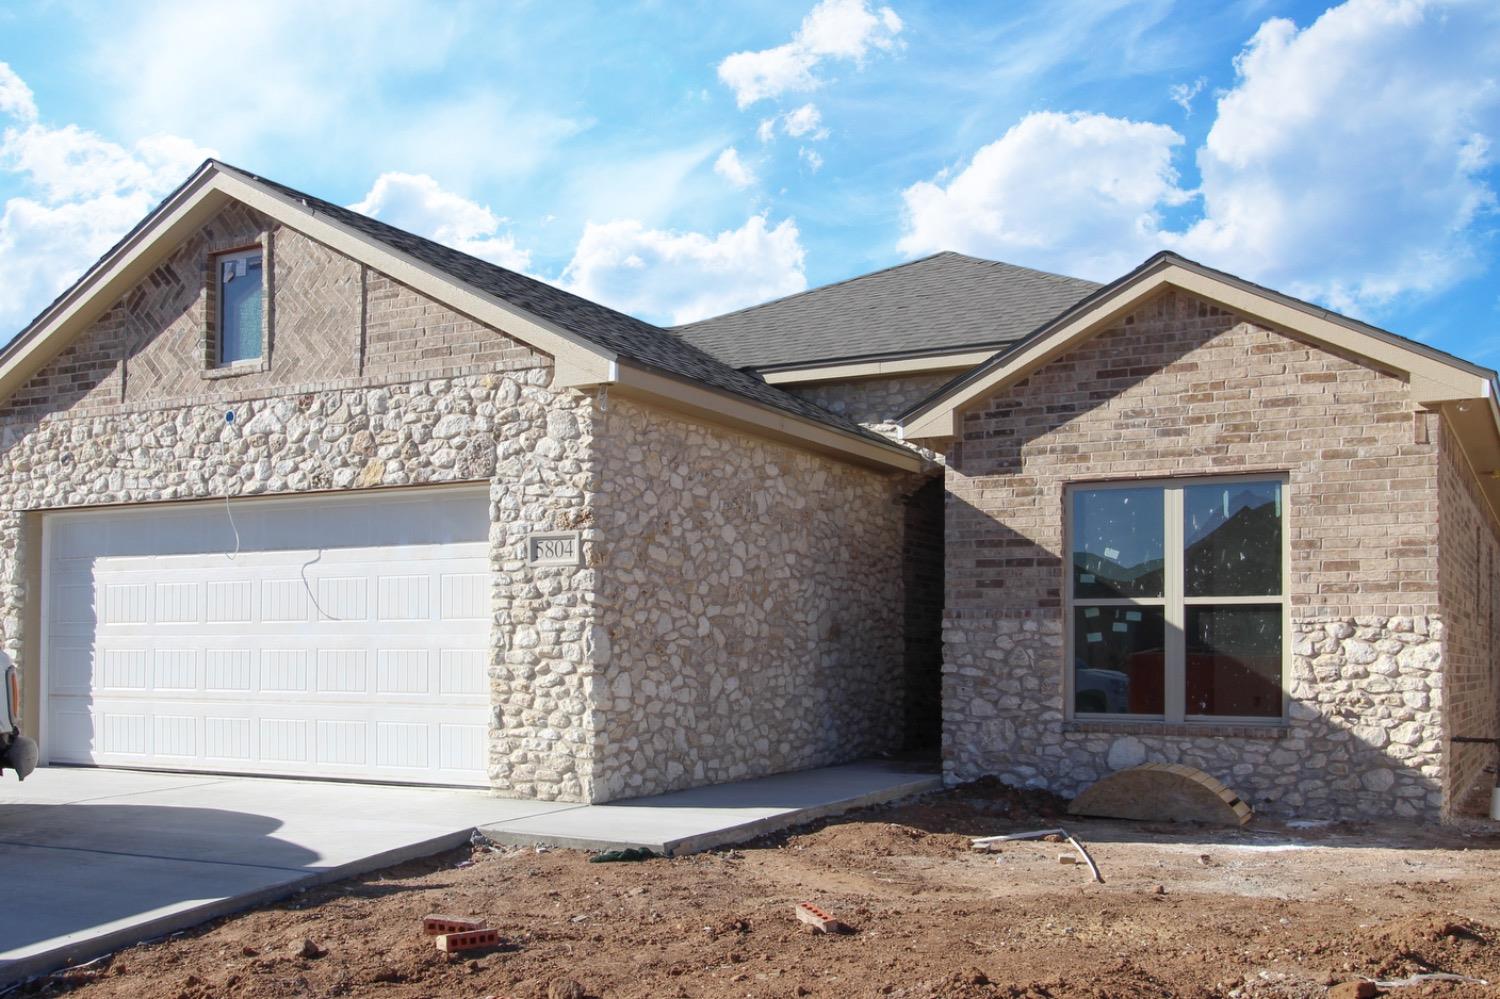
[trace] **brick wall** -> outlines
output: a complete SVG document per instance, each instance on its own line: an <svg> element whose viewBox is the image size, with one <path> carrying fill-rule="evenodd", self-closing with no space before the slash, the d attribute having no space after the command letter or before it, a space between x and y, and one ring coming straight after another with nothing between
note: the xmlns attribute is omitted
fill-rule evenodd
<svg viewBox="0 0 1500 999"><path fill-rule="evenodd" d="M1429 414L1417 414L1402 381L1325 350L1253 325L1189 295L1170 291L1016 385L974 405L963 417L960 440L949 454L944 758L952 780L994 771L1008 780L1072 793L1120 765L1142 761L1183 762L1208 770L1261 808L1287 813L1432 814L1441 804L1438 706L1426 696L1438 682L1437 451ZM1292 705L1284 728L1216 731L1114 722L1069 722L1064 702L1063 541L1065 484L1090 480L1260 472L1288 473L1292 654L1286 681Z"/></svg>
<svg viewBox="0 0 1500 999"><path fill-rule="evenodd" d="M1442 425L1438 520L1440 546L1438 576L1445 628L1443 635L1444 690L1447 736L1500 738L1500 667L1495 658L1500 651L1500 591L1496 585L1496 572L1500 565L1500 528L1480 491L1474 473L1446 422ZM1484 771L1500 758L1494 746L1458 743L1450 744L1444 785L1450 804L1457 808L1466 798L1486 815L1495 775Z"/></svg>
<svg viewBox="0 0 1500 999"><path fill-rule="evenodd" d="M467 364L481 364L493 370L517 370L532 366L536 352L516 341L497 336L486 326L430 300L379 272L368 272L365 370L368 374L389 376L451 363L457 357Z"/></svg>
<svg viewBox="0 0 1500 999"><path fill-rule="evenodd" d="M242 205L232 203L184 241L161 264L0 407L0 420L41 416L63 410L78 414L118 407L251 399L324 387L403 382L424 377L451 377L485 372L526 370L551 364L548 356L452 310ZM266 365L229 376L212 371L207 359L213 354L213 254L256 244L267 248Z"/></svg>

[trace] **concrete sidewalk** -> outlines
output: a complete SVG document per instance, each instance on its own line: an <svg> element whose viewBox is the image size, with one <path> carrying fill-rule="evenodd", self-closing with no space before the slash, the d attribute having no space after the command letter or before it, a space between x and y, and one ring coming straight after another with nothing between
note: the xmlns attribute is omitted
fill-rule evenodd
<svg viewBox="0 0 1500 999"><path fill-rule="evenodd" d="M5 870L8 921L0 955L0 985L94 957L301 890L462 845L478 824L577 807L573 805L494 798L486 792L54 767L40 769L21 784L8 777L0 785L0 870Z"/></svg>
<svg viewBox="0 0 1500 999"><path fill-rule="evenodd" d="M40 769L23 783L0 781L0 870L6 871L6 907L11 916L0 954L0 986L333 881L462 845L477 826L493 841L594 849L642 846L666 855L712 848L845 810L936 789L940 779L929 769L876 761L820 769L598 806L498 798L481 791L56 767Z"/></svg>
<svg viewBox="0 0 1500 999"><path fill-rule="evenodd" d="M698 852L744 841L822 817L940 789L942 780L932 765L880 761L865 761L598 805L590 805L480 825L480 832L495 842L505 844L539 844L588 850L603 850L639 847L667 856Z"/></svg>

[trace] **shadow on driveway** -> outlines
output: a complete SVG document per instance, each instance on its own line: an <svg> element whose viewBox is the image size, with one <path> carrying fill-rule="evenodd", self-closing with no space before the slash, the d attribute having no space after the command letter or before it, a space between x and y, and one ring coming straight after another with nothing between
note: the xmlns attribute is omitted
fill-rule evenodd
<svg viewBox="0 0 1500 999"><path fill-rule="evenodd" d="M50 947L68 943L68 939L108 932L112 925L224 899L256 895L320 870L318 853L273 836L284 822L271 816L211 808L100 803L7 805L0 808L0 869L6 872L7 925L0 954L0 982L7 978L5 964L45 945Z"/></svg>

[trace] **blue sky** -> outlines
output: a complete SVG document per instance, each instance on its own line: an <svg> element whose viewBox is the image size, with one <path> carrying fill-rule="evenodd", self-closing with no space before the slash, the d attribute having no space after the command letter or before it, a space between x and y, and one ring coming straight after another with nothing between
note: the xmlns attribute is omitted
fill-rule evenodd
<svg viewBox="0 0 1500 999"><path fill-rule="evenodd" d="M1489 0L1352 0L1344 4L1055 1L1044 3L811 0L747 3L406 3L375 0L219 5L173 0L116 3L51 1L0 7L0 339L14 333L209 153L664 324L690 320L947 249L1108 281L1163 246L1493 366L1500 363L1500 213L1500 6Z"/></svg>

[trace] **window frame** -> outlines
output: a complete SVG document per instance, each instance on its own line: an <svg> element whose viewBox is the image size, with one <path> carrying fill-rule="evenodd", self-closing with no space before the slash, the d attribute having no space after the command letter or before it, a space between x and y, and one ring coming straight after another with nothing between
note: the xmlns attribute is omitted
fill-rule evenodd
<svg viewBox="0 0 1500 999"><path fill-rule="evenodd" d="M269 337L267 256L264 245L255 245L214 253L211 257L211 278L214 298L213 313L213 340L210 358L212 370L224 372L241 372L262 369L266 363ZM260 261L261 281L260 287L261 307L260 351L256 355L229 361L224 360L225 329L224 312L225 305L223 267L225 263L240 259L250 260L256 258Z"/></svg>
<svg viewBox="0 0 1500 999"><path fill-rule="evenodd" d="M1091 723L1110 722L1200 726L1285 726L1289 703L1291 631L1290 570L1292 508L1290 478L1285 470L1215 475L1068 482L1063 489L1063 556L1062 561L1063 656L1065 720ZM1183 496L1188 487L1255 482L1277 482L1281 505L1281 591L1280 595L1187 597L1185 593L1184 561ZM1281 605L1281 704L1278 716L1194 715L1186 714L1186 608L1196 605L1272 605ZM1163 593L1162 597L1075 599L1073 555L1075 494L1082 492L1110 489L1161 489L1164 521L1163 541ZM1163 714L1078 712L1075 703L1075 607L1162 607L1164 617Z"/></svg>

